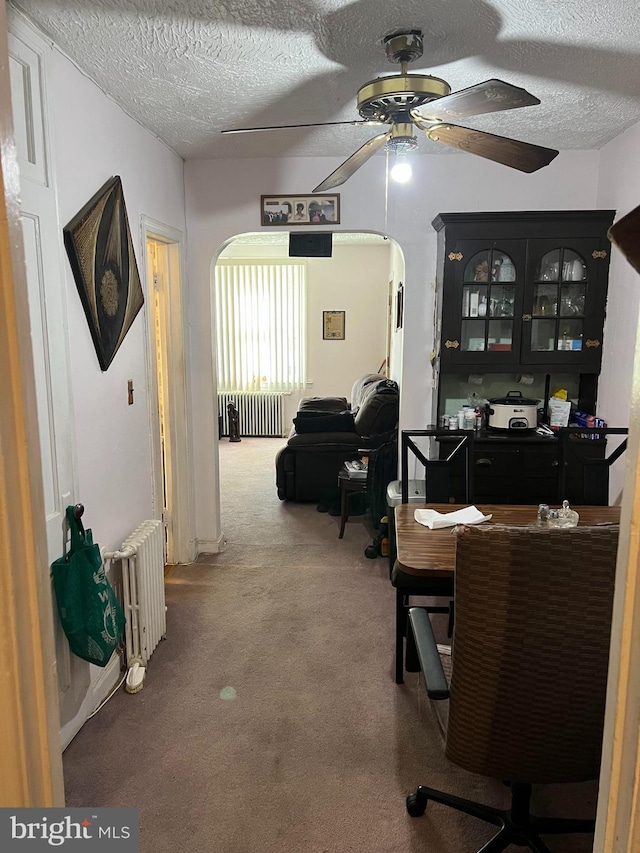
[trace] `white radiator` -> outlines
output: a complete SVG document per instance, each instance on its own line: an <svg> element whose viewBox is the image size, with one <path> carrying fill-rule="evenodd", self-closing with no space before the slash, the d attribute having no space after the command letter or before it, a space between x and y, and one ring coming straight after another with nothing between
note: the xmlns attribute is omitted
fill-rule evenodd
<svg viewBox="0 0 640 853"><path fill-rule="evenodd" d="M164 526L161 520L146 520L126 538L119 551L104 554L105 558L120 562L122 569L122 603L126 620L125 631L126 662L128 669L126 688L131 693L138 692L142 687L148 661L159 642L166 635L166 616L164 574Z"/></svg>
<svg viewBox="0 0 640 853"><path fill-rule="evenodd" d="M239 414L239 436L272 437L283 437L283 393L273 392L220 392L218 396L218 411L222 419L221 435L229 435L228 413L227 406L229 402L234 402Z"/></svg>

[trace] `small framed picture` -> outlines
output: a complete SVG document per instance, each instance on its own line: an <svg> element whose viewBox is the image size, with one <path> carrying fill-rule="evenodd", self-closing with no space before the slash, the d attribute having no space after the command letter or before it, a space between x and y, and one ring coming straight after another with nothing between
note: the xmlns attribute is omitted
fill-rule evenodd
<svg viewBox="0 0 640 853"><path fill-rule="evenodd" d="M319 225L340 224L340 194L325 195L284 196L261 196L261 222L263 226Z"/></svg>
<svg viewBox="0 0 640 853"><path fill-rule="evenodd" d="M345 340L345 311L323 311L323 340Z"/></svg>

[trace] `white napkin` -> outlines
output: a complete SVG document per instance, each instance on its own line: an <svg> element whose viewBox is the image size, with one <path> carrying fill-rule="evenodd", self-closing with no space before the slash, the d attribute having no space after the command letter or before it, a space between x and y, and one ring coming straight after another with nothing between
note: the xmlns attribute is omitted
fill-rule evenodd
<svg viewBox="0 0 640 853"><path fill-rule="evenodd" d="M491 515L484 516L475 506L470 506L465 508L447 513L440 513L434 510L428 509L415 509L414 516L416 521L431 529L437 529L449 527L459 524L466 524L471 525L478 524L491 519Z"/></svg>

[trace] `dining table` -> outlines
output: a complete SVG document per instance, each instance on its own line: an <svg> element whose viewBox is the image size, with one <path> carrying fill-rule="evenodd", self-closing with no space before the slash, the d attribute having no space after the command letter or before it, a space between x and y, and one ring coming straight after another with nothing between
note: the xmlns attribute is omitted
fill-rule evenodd
<svg viewBox="0 0 640 853"><path fill-rule="evenodd" d="M456 554L455 526L431 529L415 520L415 510L430 509L444 514L463 509L469 505L425 503L408 503L395 506L395 540L397 557L392 570L391 581L396 593L395 681L402 684L404 671L403 658L407 615L411 596L424 596L453 598ZM482 526L491 524L522 526L535 525L537 521L538 505L499 505L475 504L476 508L485 516L492 516L488 521L482 522ZM578 526L591 525L617 525L620 520L620 506L598 506L573 506L579 515ZM430 605L425 608L432 613L449 613L449 632L451 632L453 611L450 603L446 606Z"/></svg>
<svg viewBox="0 0 640 853"><path fill-rule="evenodd" d="M443 514L463 509L466 505L444 504L411 504L398 504L395 508L395 529L398 567L403 573L417 575L423 578L452 578L455 568L455 538L453 526L436 529L431 529L415 520L415 510L420 509L431 509ZM499 505L477 504L477 508L485 516L491 516L491 520L481 523L521 526L537 523L537 505ZM619 524L621 506L574 506L579 516L578 526Z"/></svg>

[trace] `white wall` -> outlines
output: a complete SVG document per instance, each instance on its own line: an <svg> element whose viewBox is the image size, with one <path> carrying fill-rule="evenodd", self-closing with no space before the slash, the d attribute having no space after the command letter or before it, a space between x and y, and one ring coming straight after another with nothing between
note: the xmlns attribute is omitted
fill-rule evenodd
<svg viewBox="0 0 640 853"><path fill-rule="evenodd" d="M350 399L353 382L362 375L377 372L385 357L388 314L387 297L390 268L390 249L389 242L382 246L335 246L332 259L310 259L308 270L308 375L312 385L306 394L314 396L343 396ZM327 310L345 311L345 341L322 339L322 313Z"/></svg>
<svg viewBox="0 0 640 853"><path fill-rule="evenodd" d="M101 371L70 267L65 263L70 336L70 356L75 411L79 499L86 506L85 521L93 528L95 540L110 550L119 547L126 535L152 513L150 425L148 405L146 307L140 311L106 373ZM56 121L52 131L60 222L64 226L111 176L120 174L145 300L146 288L139 219L143 214L178 230L185 231L183 172L183 161L127 115L55 49L52 53L47 87ZM127 405L127 380L134 380L134 406Z"/></svg>
<svg viewBox="0 0 640 853"><path fill-rule="evenodd" d="M393 240L378 244L334 244L331 258L298 258L307 267L307 365L308 387L285 398L284 418L289 427L297 411L300 398L304 396L343 396L349 400L353 382L362 374L377 372L385 357L388 315L387 294L391 266L390 259ZM260 245L234 240L225 247L220 257L227 259L288 259L288 231L285 240L281 245ZM345 311L345 340L324 340L322 332L323 311Z"/></svg>
<svg viewBox="0 0 640 853"><path fill-rule="evenodd" d="M17 15L11 25L30 34L27 39L45 63L44 89L49 107L41 112L49 143L48 184L56 200L41 199L34 215L42 214L47 205L57 206L58 224L53 216L41 216L38 237L46 248L43 276L46 286L55 281L54 258L62 271L64 299L51 286L48 294L49 324L58 302L66 308L70 359L57 358L49 365L53 374L69 373L73 406L63 426L73 449L73 461L58 458L60 484L67 481L70 468L75 468L73 501L85 504L84 524L92 528L95 540L107 550L117 550L130 532L152 513L150 417L147 366L148 342L146 308L139 312L107 371L102 373L63 243L62 229L112 175L121 176L134 248L146 298L145 264L141 236L141 215L185 232L183 161L127 115L82 74L45 38ZM73 701L60 735L64 747L120 676L117 655L105 669L87 665L76 659L65 675L65 658L59 660L61 679L69 678L68 693ZM127 381L134 383L134 406L127 405ZM63 418L56 418L56 428L62 428ZM64 490L55 488L56 501Z"/></svg>
<svg viewBox="0 0 640 853"><path fill-rule="evenodd" d="M612 426L629 426L633 364L638 326L638 310L640 303L640 280L637 273L618 250L612 246L607 311L603 345L603 364L599 387L598 412ZM616 221L640 204L640 174L638 154L640 150L640 122L607 144L600 152L597 203L598 207L617 210ZM621 492L624 474L622 464L616 463L611 472L611 497L614 501Z"/></svg>
<svg viewBox="0 0 640 853"><path fill-rule="evenodd" d="M403 363L404 323L404 301L405 265L403 253L396 241L391 240L391 267L390 282L392 282L391 333L388 377L400 383L402 377ZM400 317L401 325L397 328L398 312L398 287L401 282L403 286L403 302Z"/></svg>
<svg viewBox="0 0 640 853"><path fill-rule="evenodd" d="M562 153L549 167L529 176L467 154L419 155L414 160L414 177L410 185L393 185L385 207L385 157L376 156L339 189L341 197L341 223L330 230L374 231L394 237L403 253L406 266L403 365L401 378L401 427L421 428L429 421L431 409L431 375L429 356L433 346L432 335L436 237L430 223L439 212L499 210L585 209L596 207L596 181L584 179L598 174L598 151ZM260 194L304 194L340 164L336 158L288 158L279 159L189 161L185 165L189 254L192 391L194 403L194 453L199 462L196 472L196 522L198 538L210 540L219 537L219 518L214 487L216 459L213 437L216 432L209 288L211 263L224 243L235 235L260 228Z"/></svg>

